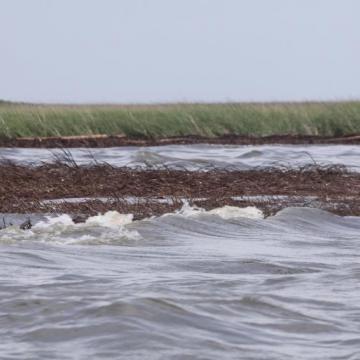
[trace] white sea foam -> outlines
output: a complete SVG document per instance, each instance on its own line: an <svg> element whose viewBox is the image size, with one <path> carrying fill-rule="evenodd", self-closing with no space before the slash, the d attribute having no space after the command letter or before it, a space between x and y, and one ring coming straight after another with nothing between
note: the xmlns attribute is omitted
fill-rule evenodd
<svg viewBox="0 0 360 360"><path fill-rule="evenodd" d="M65 214L62 214L62 215L54 217L48 216L47 215L46 220L38 222L33 226L32 230L38 232L46 231L49 229L60 229L66 227L75 225L74 224L74 223L69 215Z"/></svg>
<svg viewBox="0 0 360 360"><path fill-rule="evenodd" d="M243 208L231 206L223 206L225 207L218 208L208 211L209 214L216 215L226 220L231 219L240 218L261 219L265 218L263 212L259 209L255 207L247 207Z"/></svg>
<svg viewBox="0 0 360 360"><path fill-rule="evenodd" d="M184 200L183 203L183 205L181 209L173 213L169 213L164 215L165 216L177 215L181 215L185 217L189 217L194 216L205 213L206 211L205 209L195 206L191 206L188 201Z"/></svg>
<svg viewBox="0 0 360 360"><path fill-rule="evenodd" d="M20 230L18 226L11 226L1 231L0 238L0 243L13 243L26 241L49 242L56 244L118 244L130 241L138 240L141 238L137 231L127 229L126 225L130 224L133 220L133 215L129 214L121 214L115 211L109 211L103 215L99 215L91 217L84 223L75 224L70 216L66 214L54 217L47 216L46 219L37 223L29 230Z"/></svg>
<svg viewBox="0 0 360 360"><path fill-rule="evenodd" d="M166 214L163 216L180 215L187 217L194 217L205 214L218 216L223 219L226 220L238 218L263 219L264 215L262 211L255 207L245 207L225 206L217 208L207 211L205 209L195 206L191 206L186 200L183 206L178 212Z"/></svg>
<svg viewBox="0 0 360 360"><path fill-rule="evenodd" d="M131 214L121 214L116 211L108 211L103 215L99 215L91 217L89 217L86 221L86 225L96 226L111 227L119 227L127 225L133 222L133 215Z"/></svg>

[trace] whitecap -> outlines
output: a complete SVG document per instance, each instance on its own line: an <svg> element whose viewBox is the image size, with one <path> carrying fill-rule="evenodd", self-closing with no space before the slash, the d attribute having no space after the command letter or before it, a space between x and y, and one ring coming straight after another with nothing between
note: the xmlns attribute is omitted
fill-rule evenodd
<svg viewBox="0 0 360 360"><path fill-rule="evenodd" d="M207 211L200 207L195 206L191 206L187 201L184 201L184 204L181 209L173 213L169 213L162 216L167 216L180 215L186 217L195 217L201 215L215 215L225 220L240 218L259 219L264 219L264 215L262 211L255 207L242 207L228 206L228 205Z"/></svg>
<svg viewBox="0 0 360 360"><path fill-rule="evenodd" d="M225 207L216 208L212 210L208 211L208 214L216 215L226 220L238 218L261 219L265 218L263 212L259 209L255 207L250 207L252 206L242 208L233 206L223 206Z"/></svg>
<svg viewBox="0 0 360 360"><path fill-rule="evenodd" d="M132 229L127 229L127 225L131 224L133 220L133 214L121 214L115 211L109 211L103 215L99 215L88 218L86 222L75 224L70 216L66 214L58 216L48 216L43 220L37 223L29 230L23 231L17 226L11 226L1 231L0 236L0 243L15 243L27 241L32 242L43 242L57 244L117 244L138 241L141 237L137 231Z"/></svg>
<svg viewBox="0 0 360 360"><path fill-rule="evenodd" d="M91 217L88 218L85 223L87 225L97 226L112 227L124 226L129 224L132 223L133 219L133 214L121 214L116 211L108 211L103 215L99 215Z"/></svg>

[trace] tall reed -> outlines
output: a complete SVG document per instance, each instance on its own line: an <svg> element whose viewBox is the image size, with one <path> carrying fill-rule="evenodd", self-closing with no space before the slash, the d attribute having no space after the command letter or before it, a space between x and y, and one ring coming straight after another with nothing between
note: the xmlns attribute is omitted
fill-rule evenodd
<svg viewBox="0 0 360 360"><path fill-rule="evenodd" d="M197 135L214 137L229 134L261 136L287 134L310 135L337 136L356 133L360 133L360 102L295 103L249 103L203 104L134 105L78 105L74 106L66 105L40 105L0 103L0 137L12 138L19 137L63 136L80 135L106 134L111 135L121 134L131 137L139 137L154 138L174 136Z"/></svg>

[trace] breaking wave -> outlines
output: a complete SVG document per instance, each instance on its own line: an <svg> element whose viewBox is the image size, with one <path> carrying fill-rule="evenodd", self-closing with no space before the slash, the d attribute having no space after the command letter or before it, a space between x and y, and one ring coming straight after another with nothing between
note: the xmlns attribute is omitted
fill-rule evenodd
<svg viewBox="0 0 360 360"><path fill-rule="evenodd" d="M131 241L137 241L142 238L136 229L137 225L133 223L133 214L121 214L116 211L109 211L104 214L90 217L83 223L79 223L75 224L71 216L67 214L63 214L59 216L46 216L41 220L35 223L31 229L27 230L21 230L18 225L12 225L0 231L0 243L5 243L9 244L19 242L27 241L50 242L54 244L76 244L93 245L108 244L119 245L128 243ZM159 219L170 216L180 218L195 218L199 216L216 216L223 219L248 218L258 219L263 218L263 213L258 209L254 207L241 208L228 206L207 211L201 208L191 206L186 203L179 211L163 215ZM153 219L146 219L147 223ZM134 226L129 227L130 223Z"/></svg>

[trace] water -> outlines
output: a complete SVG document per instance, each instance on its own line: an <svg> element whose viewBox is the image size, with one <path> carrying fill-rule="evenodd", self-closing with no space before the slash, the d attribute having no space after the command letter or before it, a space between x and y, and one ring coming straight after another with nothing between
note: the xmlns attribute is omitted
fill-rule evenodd
<svg viewBox="0 0 360 360"><path fill-rule="evenodd" d="M26 215L3 214L6 224L14 224L0 231L0 359L212 359L321 360L360 359L360 217L340 217L315 209L289 208L266 220L257 208L242 209L226 207L207 212L185 206L179 213L134 222L131 216L113 212L91 218L84 224L74 224L69 216L47 217L43 215L30 215L35 227L24 232L17 227L26 219ZM72 155L79 164L87 164L95 159L119 166L166 166L193 170L210 168L245 169L274 166L299 166L316 162L322 164L343 164L355 171L360 170L360 146L241 146L195 145L142 148L72 149ZM53 161L53 153L45 149L0 149L0 157L26 164Z"/></svg>
<svg viewBox="0 0 360 360"><path fill-rule="evenodd" d="M134 222L129 216L112 213L92 218L85 224L74 225L67 215L51 219L39 216L34 227L25 233L14 226L0 231L0 359L275 359L360 359L360 244L359 240L360 218L350 217L343 218L315 209L285 209L276 216L265 219L257 208L223 208L208 212L185 207L180 213ZM6 217L15 224L22 221L21 216Z"/></svg>
<svg viewBox="0 0 360 360"><path fill-rule="evenodd" d="M202 145L174 145L142 148L136 147L105 148L95 149L70 149L69 151L79 164L86 164L95 160L117 166L143 167L148 166L164 166L181 169L186 168L190 170L206 169L211 167L243 170L258 167L291 166L298 166L317 163L322 164L342 164L355 171L360 171L360 146L354 145L264 145L258 146ZM30 163L37 164L54 160L54 154L61 155L61 151L44 149L0 148L0 158L11 160L26 164Z"/></svg>

